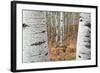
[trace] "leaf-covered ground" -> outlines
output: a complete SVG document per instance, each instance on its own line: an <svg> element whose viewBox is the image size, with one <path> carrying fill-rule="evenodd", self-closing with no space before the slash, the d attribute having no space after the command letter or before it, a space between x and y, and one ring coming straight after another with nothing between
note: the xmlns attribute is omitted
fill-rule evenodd
<svg viewBox="0 0 100 73"><path fill-rule="evenodd" d="M64 61L64 60L75 60L76 59L76 41L77 40L75 35L74 36L71 33L69 35L67 35L67 39L66 40L65 39L63 43L65 44L63 46L60 47L60 46L56 46L56 43L53 44L53 45L51 45L52 43L49 42L49 59L50 61ZM60 43L58 42L58 43ZM70 35L71 34L71 35Z"/></svg>

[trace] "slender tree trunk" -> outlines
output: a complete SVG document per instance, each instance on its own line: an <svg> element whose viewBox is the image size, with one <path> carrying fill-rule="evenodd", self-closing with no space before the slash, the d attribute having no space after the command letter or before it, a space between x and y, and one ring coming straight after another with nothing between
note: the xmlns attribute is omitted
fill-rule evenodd
<svg viewBox="0 0 100 73"><path fill-rule="evenodd" d="M54 30L53 27L54 29L53 25L54 27L53 19L53 12L51 12L51 43L53 46L54 41L53 37L54 39Z"/></svg>
<svg viewBox="0 0 100 73"><path fill-rule="evenodd" d="M64 45L63 44L63 25L64 27L63 18L63 12L60 12L60 46Z"/></svg>
<svg viewBox="0 0 100 73"><path fill-rule="evenodd" d="M70 29L71 21L71 13L68 13L68 21L67 19L68 23L68 33L70 33Z"/></svg>
<svg viewBox="0 0 100 73"><path fill-rule="evenodd" d="M58 27L59 23L58 22L58 13L56 11L55 15L55 19L56 31L56 46L58 46L58 31L59 33Z"/></svg>
<svg viewBox="0 0 100 73"><path fill-rule="evenodd" d="M65 18L64 16L65 20L65 33L67 33L68 29L68 17L67 12L64 14Z"/></svg>
<svg viewBox="0 0 100 73"><path fill-rule="evenodd" d="M75 32L75 21L74 23L75 19L75 13L72 13L72 22L73 28L73 32Z"/></svg>

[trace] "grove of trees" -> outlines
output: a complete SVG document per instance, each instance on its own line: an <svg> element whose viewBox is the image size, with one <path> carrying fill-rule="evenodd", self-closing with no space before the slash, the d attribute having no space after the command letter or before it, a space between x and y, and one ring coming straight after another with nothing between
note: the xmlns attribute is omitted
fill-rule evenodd
<svg viewBox="0 0 100 73"><path fill-rule="evenodd" d="M75 60L76 54L75 56L76 46L77 40L77 36L79 21L79 13L71 12L47 12L47 16L46 17L47 21L48 37L48 41L49 55L51 60L53 58L53 62L55 59L52 57L55 56L56 59L59 60L61 60L56 57L60 55L55 55L55 54L59 53L59 50L61 50L63 54L64 53L66 56L66 52L69 52L66 50L72 51L70 50L74 50L74 52L70 53L68 54L70 54L74 53L74 57L73 58L70 56L69 56L70 58L67 59L73 59L74 58ZM68 58L64 58L64 56L60 56L60 57L62 60L62 58L66 59ZM63 50L64 50L66 51L63 52Z"/></svg>

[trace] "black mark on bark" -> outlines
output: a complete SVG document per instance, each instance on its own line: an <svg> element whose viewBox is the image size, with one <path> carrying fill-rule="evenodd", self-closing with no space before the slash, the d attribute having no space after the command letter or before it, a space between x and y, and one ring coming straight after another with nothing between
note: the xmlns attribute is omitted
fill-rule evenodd
<svg viewBox="0 0 100 73"><path fill-rule="evenodd" d="M81 58L80 54L79 57L80 58Z"/></svg>
<svg viewBox="0 0 100 73"><path fill-rule="evenodd" d="M49 55L48 54L48 53L49 52L45 53L45 56Z"/></svg>
<svg viewBox="0 0 100 73"><path fill-rule="evenodd" d="M90 48L92 46L88 45L85 45L85 47Z"/></svg>
<svg viewBox="0 0 100 73"><path fill-rule="evenodd" d="M46 42L44 41L39 41L41 42L37 42L30 45L32 46L36 45L34 46L40 45Z"/></svg>
<svg viewBox="0 0 100 73"><path fill-rule="evenodd" d="M86 24L84 25L88 27L91 28L91 24L90 23L88 23Z"/></svg>
<svg viewBox="0 0 100 73"><path fill-rule="evenodd" d="M46 31L44 29L43 31L34 33L34 34L45 33Z"/></svg>
<svg viewBox="0 0 100 73"><path fill-rule="evenodd" d="M88 41L83 41L86 42L91 43L91 40L86 40Z"/></svg>
<svg viewBox="0 0 100 73"><path fill-rule="evenodd" d="M23 28L29 27L30 26L24 23L22 26L23 26Z"/></svg>

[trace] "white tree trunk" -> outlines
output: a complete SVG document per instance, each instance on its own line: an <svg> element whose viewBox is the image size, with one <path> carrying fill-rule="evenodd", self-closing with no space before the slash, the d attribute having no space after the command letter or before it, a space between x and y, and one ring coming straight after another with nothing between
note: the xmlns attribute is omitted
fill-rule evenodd
<svg viewBox="0 0 100 73"><path fill-rule="evenodd" d="M46 22L46 12L38 11L33 11L23 10L23 63L37 62L48 61L48 49L47 42L48 44L47 37L47 29L46 25L47 27Z"/></svg>
<svg viewBox="0 0 100 73"><path fill-rule="evenodd" d="M90 38L91 32L91 17L89 16L92 16L88 13L80 13L80 19L79 24L78 37L77 42L78 40L77 45L77 53L76 58L79 60L86 60L91 59L91 44L90 46L91 42L91 36Z"/></svg>
<svg viewBox="0 0 100 73"><path fill-rule="evenodd" d="M64 27L63 29L64 25L63 16L63 12L60 12L60 46L64 45L63 44L63 35L64 37L63 32Z"/></svg>

